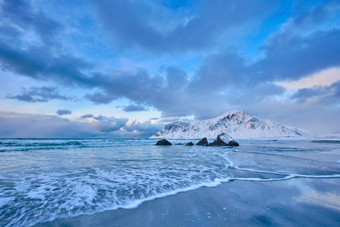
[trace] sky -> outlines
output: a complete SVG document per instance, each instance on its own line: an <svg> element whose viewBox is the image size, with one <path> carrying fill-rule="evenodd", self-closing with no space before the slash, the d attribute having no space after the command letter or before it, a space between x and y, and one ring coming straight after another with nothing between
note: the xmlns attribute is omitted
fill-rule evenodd
<svg viewBox="0 0 340 227"><path fill-rule="evenodd" d="M340 1L299 0L295 1L259 0L123 0L48 0L0 0L0 137L148 137L163 127L167 122L186 119L207 119L216 117L230 110L243 110L262 119L273 119L285 125L298 127L313 133L332 133L340 130Z"/></svg>

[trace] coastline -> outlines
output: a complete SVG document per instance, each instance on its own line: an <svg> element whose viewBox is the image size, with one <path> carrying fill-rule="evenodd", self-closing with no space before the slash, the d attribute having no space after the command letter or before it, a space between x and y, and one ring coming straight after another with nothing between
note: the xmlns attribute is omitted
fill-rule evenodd
<svg viewBox="0 0 340 227"><path fill-rule="evenodd" d="M301 178L294 178L289 180L264 182L248 181L233 181L214 187L204 187L144 202L136 208L111 210L89 215L81 215L76 217L61 219L35 225L36 226L227 226L261 226L266 225L303 226L335 226L340 224L340 186L340 178L323 179Z"/></svg>

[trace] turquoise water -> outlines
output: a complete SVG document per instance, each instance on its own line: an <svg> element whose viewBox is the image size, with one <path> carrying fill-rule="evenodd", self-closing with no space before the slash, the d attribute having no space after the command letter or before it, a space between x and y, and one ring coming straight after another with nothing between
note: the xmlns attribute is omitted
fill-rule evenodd
<svg viewBox="0 0 340 227"><path fill-rule="evenodd" d="M140 139L0 139L0 226L28 226L61 218L73 217L83 214L92 214L106 210L112 210L120 208L133 208L138 206L143 202L185 191L194 190L203 186L212 187L224 182L239 180L244 181L282 181L294 178L340 178L340 147L339 143L307 141L240 141L240 147L187 147L182 144L190 141L182 140L174 140L172 144L180 144L169 147L163 147L155 146L156 140Z"/></svg>

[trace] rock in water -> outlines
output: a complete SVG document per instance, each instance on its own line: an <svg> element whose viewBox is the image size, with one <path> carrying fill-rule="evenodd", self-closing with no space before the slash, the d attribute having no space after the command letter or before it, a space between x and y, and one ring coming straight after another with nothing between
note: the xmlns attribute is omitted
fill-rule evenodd
<svg viewBox="0 0 340 227"><path fill-rule="evenodd" d="M239 146L239 144L232 139L232 137L225 133L223 133L218 135L216 140L218 144L218 146Z"/></svg>
<svg viewBox="0 0 340 227"><path fill-rule="evenodd" d="M213 142L207 145L210 146L239 146L239 144L233 140L232 139L228 134L224 133L218 135L216 140Z"/></svg>
<svg viewBox="0 0 340 227"><path fill-rule="evenodd" d="M220 146L227 146L227 145L231 139L231 137L224 133L218 135L216 140L219 147Z"/></svg>
<svg viewBox="0 0 340 227"><path fill-rule="evenodd" d="M186 146L191 146L195 145L191 142L190 142L185 145Z"/></svg>
<svg viewBox="0 0 340 227"><path fill-rule="evenodd" d="M239 144L235 141L231 140L230 142L229 140L228 146L239 146Z"/></svg>
<svg viewBox="0 0 340 227"><path fill-rule="evenodd" d="M224 144L222 143L228 144L229 141L232 140L232 137L225 133L220 133L222 134L217 135L217 140L216 138L217 142L218 142L222 144Z"/></svg>
<svg viewBox="0 0 340 227"><path fill-rule="evenodd" d="M215 140L211 143L207 144L207 146L219 146L216 140Z"/></svg>
<svg viewBox="0 0 340 227"><path fill-rule="evenodd" d="M196 145L205 146L203 145L208 145L208 141L206 137L205 137L199 141Z"/></svg>
<svg viewBox="0 0 340 227"><path fill-rule="evenodd" d="M172 145L170 142L165 139L164 139L157 141L156 145L168 145L166 146Z"/></svg>

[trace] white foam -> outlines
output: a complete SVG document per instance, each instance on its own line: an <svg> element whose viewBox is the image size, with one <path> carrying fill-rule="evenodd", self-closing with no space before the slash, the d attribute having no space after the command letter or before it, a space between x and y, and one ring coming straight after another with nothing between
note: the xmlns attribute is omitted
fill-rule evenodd
<svg viewBox="0 0 340 227"><path fill-rule="evenodd" d="M280 181L289 180L295 178L318 178L323 179L336 178L340 178L340 174L328 175L309 175L295 174L291 174L281 178L239 178L237 177L230 180L250 181L266 181L264 182L273 181Z"/></svg>
<svg viewBox="0 0 340 227"><path fill-rule="evenodd" d="M198 189L204 187L215 187L221 184L222 183L230 181L230 178L225 178L227 179L215 179L214 181L210 182L203 183L184 188L178 189L171 191L162 193L139 200L131 201L131 203L125 206L115 208L122 208L129 209L136 208L143 203L149 201L156 199L165 197L178 194L178 193L190 191Z"/></svg>

